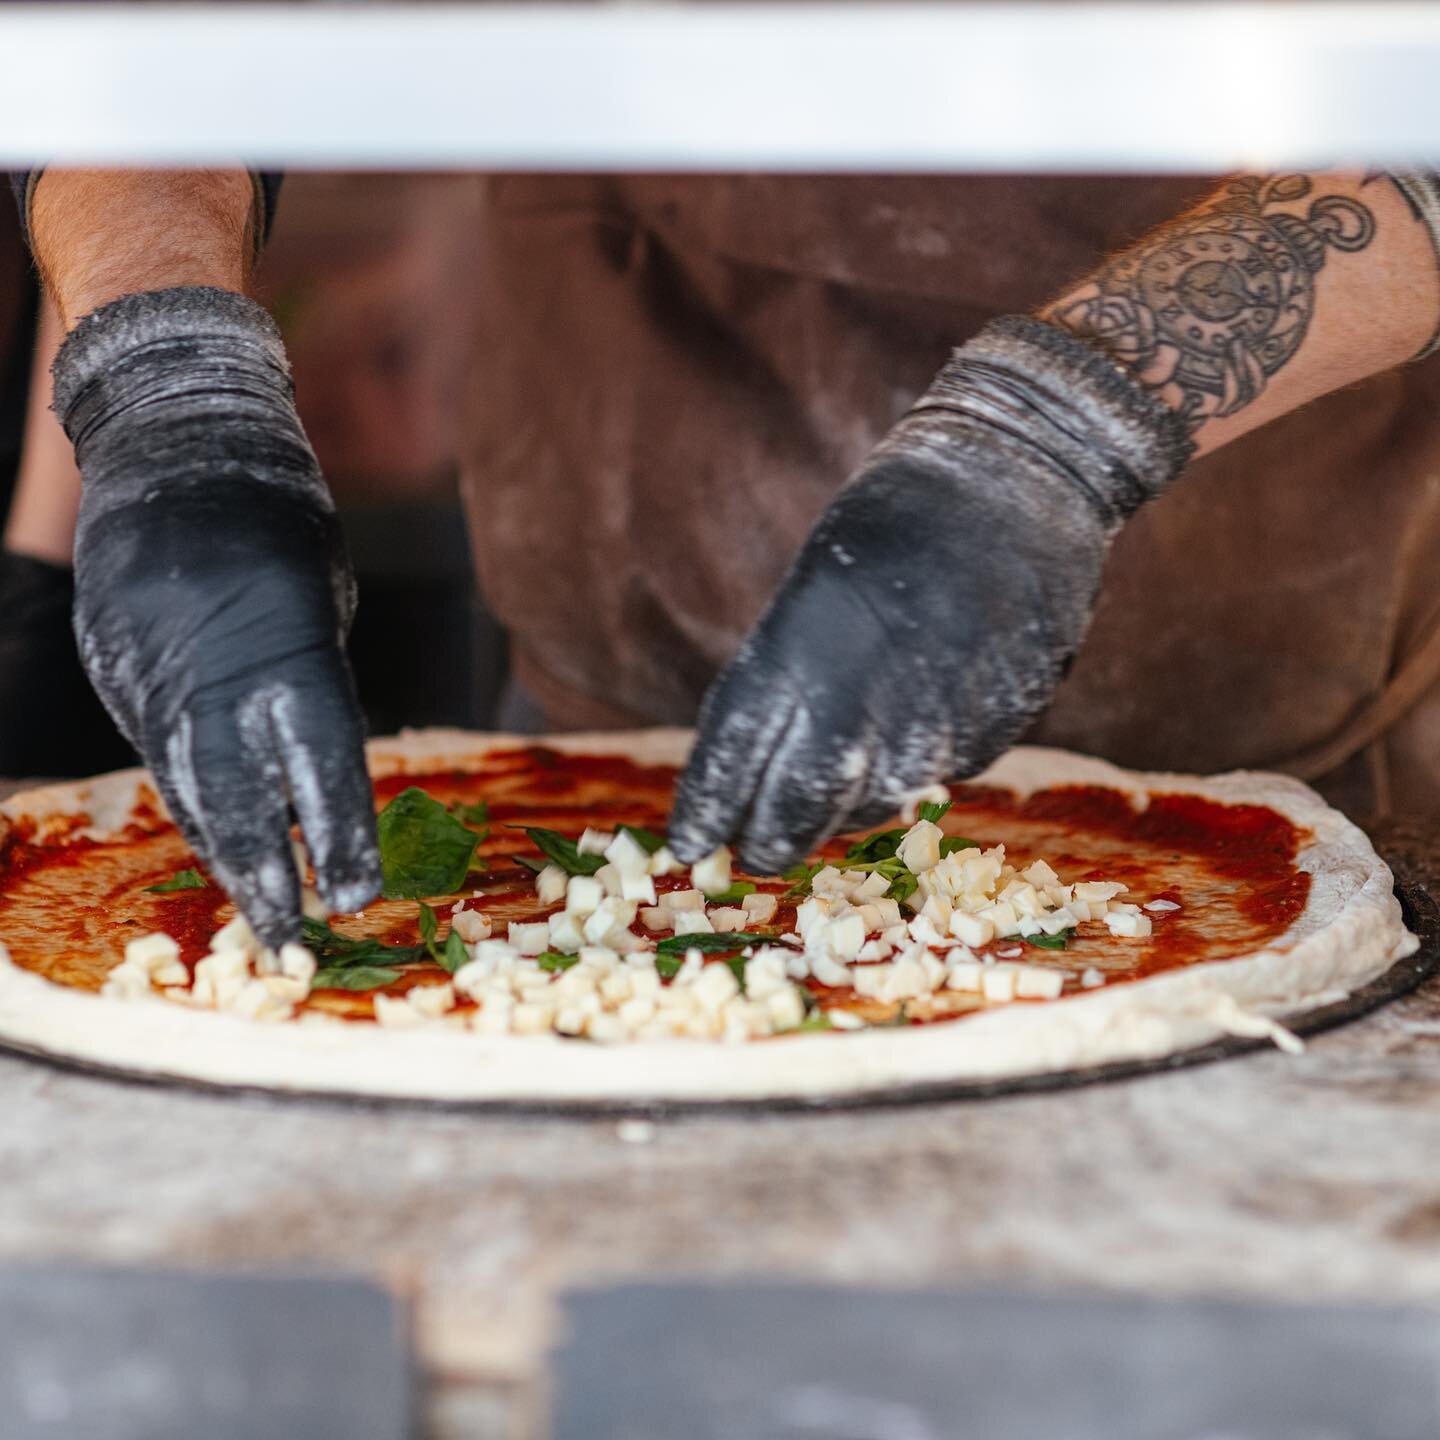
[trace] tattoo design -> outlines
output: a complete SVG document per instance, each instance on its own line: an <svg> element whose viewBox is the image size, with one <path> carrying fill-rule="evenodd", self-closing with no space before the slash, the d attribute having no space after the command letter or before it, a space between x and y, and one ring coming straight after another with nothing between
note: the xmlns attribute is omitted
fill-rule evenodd
<svg viewBox="0 0 1440 1440"><path fill-rule="evenodd" d="M1316 277L1331 250L1354 253L1368 246L1375 234L1374 216L1366 206L1346 196L1324 195L1312 200L1304 217L1281 208L1309 197L1313 184L1307 176L1292 174L1266 179L1247 175L1229 182L1220 197L1108 264L1077 294L1052 309L1046 318L1098 343L1181 414L1193 430L1209 419L1230 415L1252 402L1301 346L1313 313Z"/></svg>

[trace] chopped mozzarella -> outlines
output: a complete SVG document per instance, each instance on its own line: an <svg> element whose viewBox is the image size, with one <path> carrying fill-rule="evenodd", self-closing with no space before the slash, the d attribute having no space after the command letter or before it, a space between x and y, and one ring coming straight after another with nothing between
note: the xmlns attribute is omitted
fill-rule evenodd
<svg viewBox="0 0 1440 1440"><path fill-rule="evenodd" d="M694 886L707 894L719 894L729 889L732 883L731 851L723 845L691 866L691 878Z"/></svg>
<svg viewBox="0 0 1440 1440"><path fill-rule="evenodd" d="M468 944L476 944L489 938L492 930L490 918L482 912L474 910L466 910L452 916L452 928L459 934L462 941Z"/></svg>
<svg viewBox="0 0 1440 1440"><path fill-rule="evenodd" d="M919 820L911 827L899 844L897 854L908 870L918 875L934 867L940 860L940 841L943 835L940 827L929 821Z"/></svg>
<svg viewBox="0 0 1440 1440"><path fill-rule="evenodd" d="M1149 916L1137 912L1117 911L1112 908L1105 918L1105 922L1111 934L1121 938L1143 938L1151 935L1153 927Z"/></svg>
<svg viewBox="0 0 1440 1440"><path fill-rule="evenodd" d="M707 933L713 933L715 928L704 911L698 909L676 912L673 917L673 928L676 935Z"/></svg>
<svg viewBox="0 0 1440 1440"><path fill-rule="evenodd" d="M983 967L982 990L985 1000L995 1002L1008 1002L1016 999L1017 975L1018 966L1004 964L997 964Z"/></svg>
<svg viewBox="0 0 1440 1440"><path fill-rule="evenodd" d="M1159 898L1146 903L1143 908L1148 911L1156 913L1163 913L1176 911L1182 908L1178 903L1164 898Z"/></svg>
<svg viewBox="0 0 1440 1440"><path fill-rule="evenodd" d="M707 914L715 932L744 931L748 917L744 909L739 907L714 907Z"/></svg>
<svg viewBox="0 0 1440 1440"><path fill-rule="evenodd" d="M510 922L508 926L508 941L520 954L532 956L540 954L547 949L551 938L550 929L546 922L530 923L530 924Z"/></svg>
<svg viewBox="0 0 1440 1440"><path fill-rule="evenodd" d="M743 911L747 914L747 923L765 924L773 919L778 909L778 899L775 895L757 892L745 896L741 902Z"/></svg>
<svg viewBox="0 0 1440 1440"><path fill-rule="evenodd" d="M567 895L567 874L559 865L548 864L538 874L536 878L537 898L541 904L550 905L558 903Z"/></svg>
<svg viewBox="0 0 1440 1440"><path fill-rule="evenodd" d="M1038 966L1020 966L1016 983L1016 995L1021 998L1055 1000L1063 991L1064 973L1057 969Z"/></svg>
<svg viewBox="0 0 1440 1440"><path fill-rule="evenodd" d="M565 909L578 916L586 916L597 910L605 897L605 888L599 880L591 876L575 875L569 878L565 895Z"/></svg>
<svg viewBox="0 0 1440 1440"><path fill-rule="evenodd" d="M1094 967L1088 967L1082 974L1080 984L1086 989L1102 987L1106 982L1106 977L1100 970Z"/></svg>
<svg viewBox="0 0 1440 1440"><path fill-rule="evenodd" d="M587 827L582 833L577 843L577 852L582 855L594 854L603 856L616 837L610 832L600 831Z"/></svg>

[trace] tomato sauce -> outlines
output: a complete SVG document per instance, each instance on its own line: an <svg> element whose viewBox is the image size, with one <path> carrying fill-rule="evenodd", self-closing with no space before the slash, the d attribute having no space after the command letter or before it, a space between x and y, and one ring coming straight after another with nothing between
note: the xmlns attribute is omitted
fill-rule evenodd
<svg viewBox="0 0 1440 1440"><path fill-rule="evenodd" d="M1311 878L1295 864L1306 834L1268 807L1223 804L1191 795L1155 794L1141 810L1122 792L1095 786L1060 786L1024 798L995 787L959 784L941 827L987 846L1002 842L1017 869L1043 857L1065 880L1100 879L1123 882L1133 903L1167 900L1181 908L1149 912L1154 934L1142 940L1117 939L1099 922L1082 923L1063 951L1041 949L1017 939L993 943L986 954L1064 970L1068 994L1093 967L1111 984L1257 949L1280 938L1304 910ZM130 938L160 928L175 936L191 966L205 953L210 935L235 912L217 885L156 895L145 888L197 864L177 831L143 802L126 831L109 841L80 836L84 816L13 825L0 845L0 935L17 963L60 983L96 990ZM478 754L468 767L389 775L375 780L377 809L412 785L444 803L487 804L489 832L477 849L485 867L460 895L433 898L444 937L457 901L487 913L498 936L509 922L540 919L556 907L537 903L533 872L519 857L540 858L522 827L543 826L576 838L584 828L610 829L620 821L664 832L676 775L674 768L536 746ZM376 900L356 915L330 918L336 932L408 947L418 943L416 902ZM911 1020L953 1018L981 1007L976 997L947 991L912 1009ZM371 1015L371 994L324 990L308 1006L355 1019ZM794 928L796 899L777 877L748 876L735 874L782 898L778 914L763 928L780 935ZM886 1007L812 984L816 996L879 1020ZM391 993L443 978L434 966L405 972ZM689 888L689 875L660 878L657 890ZM854 837L838 837L823 852L834 862Z"/></svg>

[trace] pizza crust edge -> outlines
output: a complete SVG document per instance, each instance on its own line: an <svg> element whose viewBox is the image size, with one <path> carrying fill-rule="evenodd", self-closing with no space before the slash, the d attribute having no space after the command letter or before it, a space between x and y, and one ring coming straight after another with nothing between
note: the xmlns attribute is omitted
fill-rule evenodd
<svg viewBox="0 0 1440 1440"><path fill-rule="evenodd" d="M137 1075L258 1089L441 1101L595 1105L858 1099L913 1087L993 1081L1171 1056L1230 1034L1274 1033L1273 1017L1351 994L1419 947L1403 923L1391 873L1362 831L1298 780L1259 771L1204 777L1126 771L1091 757L1020 746L978 778L1025 793L1056 784L1100 784L1135 795L1168 790L1227 802L1267 805L1313 833L1297 860L1313 879L1302 917L1279 942L1263 950L1047 1003L988 1010L957 1024L778 1037L741 1045L683 1039L594 1046L556 1036L498 1037L442 1031L396 1032L370 1026L262 1024L164 1001L125 1002L57 986L14 965L0 942L0 1044ZM535 737L431 729L370 742L374 773L427 769L484 749L541 743L559 750L619 754L640 763L680 763L689 749L690 731L662 730ZM142 770L19 793L0 806L0 815L37 817L86 810L98 835L123 822L147 777Z"/></svg>

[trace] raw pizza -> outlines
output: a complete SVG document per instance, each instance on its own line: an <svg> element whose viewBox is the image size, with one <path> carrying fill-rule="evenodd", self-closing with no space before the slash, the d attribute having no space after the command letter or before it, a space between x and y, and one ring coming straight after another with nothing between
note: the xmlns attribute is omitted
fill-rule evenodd
<svg viewBox="0 0 1440 1440"><path fill-rule="evenodd" d="M1299 782L1254 772L1207 778L1135 774L1064 752L1018 748L976 780L918 797L913 812L875 831L839 837L787 876L746 875L726 850L682 867L663 842L673 786L689 733L654 731L535 740L430 731L371 744L386 894L355 915L324 914L297 845L308 910L301 943L264 951L167 819L142 771L20 794L5 805L0 855L0 1042L111 1069L228 1085L444 1100L643 1104L854 1097L1160 1057L1236 1032L1294 1042L1275 1017L1349 993L1413 950L1386 869L1363 834Z"/></svg>

